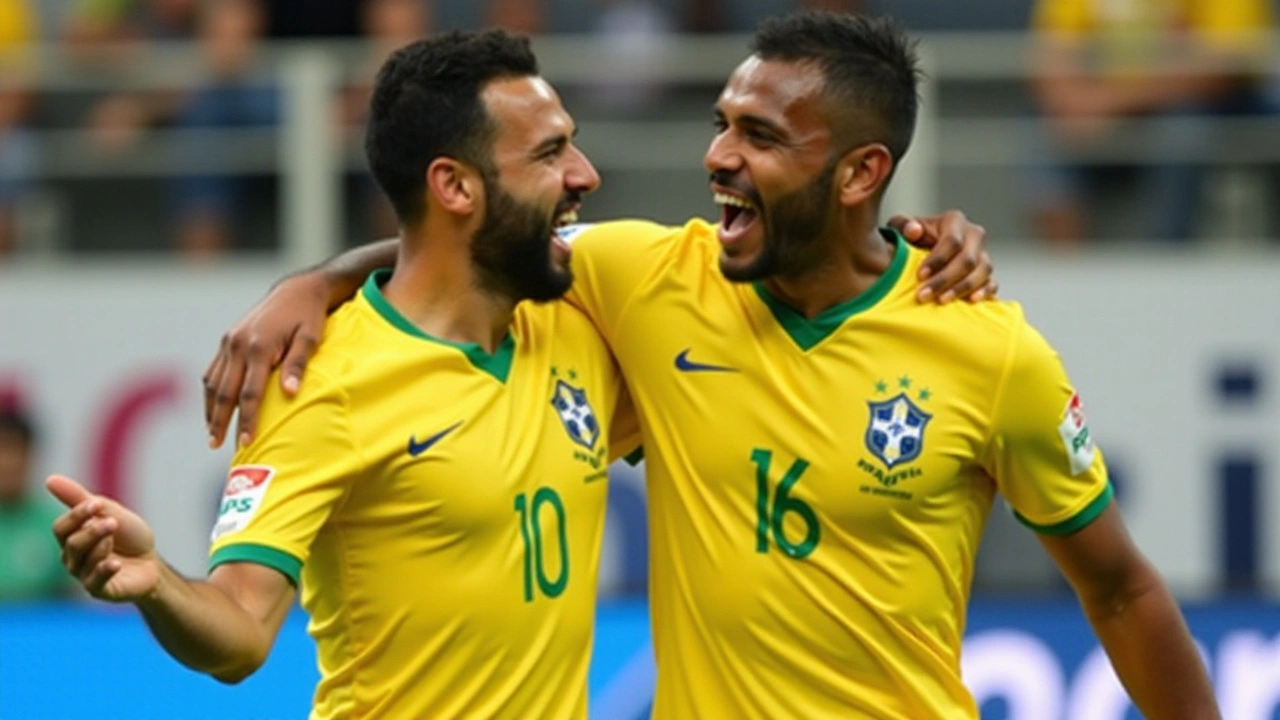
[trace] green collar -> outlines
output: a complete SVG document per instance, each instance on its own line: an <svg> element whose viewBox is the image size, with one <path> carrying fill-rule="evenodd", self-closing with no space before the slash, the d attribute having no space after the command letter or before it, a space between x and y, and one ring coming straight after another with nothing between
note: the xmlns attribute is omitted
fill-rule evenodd
<svg viewBox="0 0 1280 720"><path fill-rule="evenodd" d="M905 267L908 253L900 236L894 229L882 228L879 233L894 246L894 255L888 268L867 290L857 296L823 311L811 319L805 317L770 294L762 282L753 282L756 292L786 332L803 351L807 351L819 343L833 332L850 317L873 307L888 294L900 278Z"/></svg>
<svg viewBox="0 0 1280 720"><path fill-rule="evenodd" d="M496 351L492 354L487 352L476 343L459 343L431 336L412 323L387 301L380 288L391 276L392 270L383 268L371 273L362 289L363 296L381 317L394 327L410 336L454 348L460 351L474 367L504 383L509 375L514 354L515 342L510 332L505 336Z"/></svg>

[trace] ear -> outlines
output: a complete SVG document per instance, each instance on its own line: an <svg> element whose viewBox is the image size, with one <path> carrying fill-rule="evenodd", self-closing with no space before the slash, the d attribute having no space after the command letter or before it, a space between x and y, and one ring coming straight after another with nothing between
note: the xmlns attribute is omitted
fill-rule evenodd
<svg viewBox="0 0 1280 720"><path fill-rule="evenodd" d="M468 215L478 210L483 198L483 182L478 173L467 165L455 159L446 157L438 157L429 164L426 173L426 190L428 194L428 206L434 202L449 212L461 215Z"/></svg>
<svg viewBox="0 0 1280 720"><path fill-rule="evenodd" d="M838 164L836 170L837 186L841 205L851 206L863 203L879 194L887 184L894 168L894 159L886 146L879 143L873 143L850 150Z"/></svg>

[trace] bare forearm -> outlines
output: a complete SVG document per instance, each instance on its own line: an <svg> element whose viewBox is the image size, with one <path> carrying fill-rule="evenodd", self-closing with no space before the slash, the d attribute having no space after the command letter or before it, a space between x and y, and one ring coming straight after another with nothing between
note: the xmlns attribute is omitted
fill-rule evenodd
<svg viewBox="0 0 1280 720"><path fill-rule="evenodd" d="M1220 718L1211 684L1188 629L1174 599L1161 581L1157 579L1130 596L1108 601L1082 601L1083 608L1129 695L1144 716L1153 720L1204 720Z"/></svg>
<svg viewBox="0 0 1280 720"><path fill-rule="evenodd" d="M399 245L398 239L391 238L364 245L347 251L314 268L307 270L303 274L317 273L323 277L329 289L329 309L333 309L354 296L371 272L380 268L392 267L395 263Z"/></svg>
<svg viewBox="0 0 1280 720"><path fill-rule="evenodd" d="M187 580L164 564L159 585L149 597L136 603L153 635L169 654L183 664L195 670L206 673L224 682L238 682L256 670L264 660L274 638L264 636L265 630L223 590L207 582Z"/></svg>

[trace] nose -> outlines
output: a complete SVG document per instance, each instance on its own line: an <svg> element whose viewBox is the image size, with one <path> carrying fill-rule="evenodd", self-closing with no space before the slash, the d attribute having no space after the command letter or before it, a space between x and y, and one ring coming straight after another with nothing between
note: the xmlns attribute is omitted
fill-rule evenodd
<svg viewBox="0 0 1280 720"><path fill-rule="evenodd" d="M570 165L565 177L565 188L569 191L582 194L594 192L599 187L600 179L598 173L590 161L581 150L574 146L570 146L569 150L570 156Z"/></svg>
<svg viewBox="0 0 1280 720"><path fill-rule="evenodd" d="M734 173L742 168L742 158L730 136L730 130L718 134L713 138L704 156L704 166L709 173Z"/></svg>

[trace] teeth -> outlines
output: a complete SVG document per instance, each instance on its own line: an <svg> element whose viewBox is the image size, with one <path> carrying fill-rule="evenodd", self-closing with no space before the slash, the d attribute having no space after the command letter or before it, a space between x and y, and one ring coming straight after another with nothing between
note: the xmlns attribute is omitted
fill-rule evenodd
<svg viewBox="0 0 1280 720"><path fill-rule="evenodd" d="M739 197L723 193L714 193L714 199L717 204L724 205L729 205L751 210L754 210L754 206L747 201Z"/></svg>
<svg viewBox="0 0 1280 720"><path fill-rule="evenodd" d="M561 225L570 225L578 222L578 212L572 210L561 214L556 219L556 224Z"/></svg>

